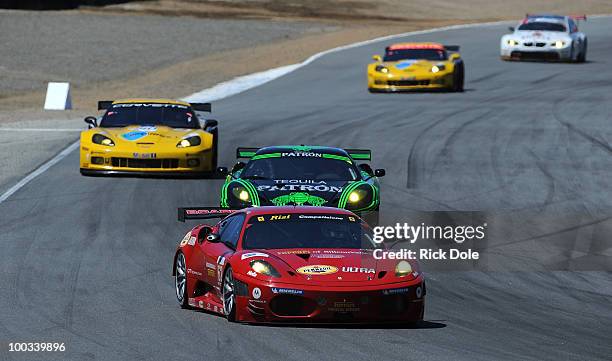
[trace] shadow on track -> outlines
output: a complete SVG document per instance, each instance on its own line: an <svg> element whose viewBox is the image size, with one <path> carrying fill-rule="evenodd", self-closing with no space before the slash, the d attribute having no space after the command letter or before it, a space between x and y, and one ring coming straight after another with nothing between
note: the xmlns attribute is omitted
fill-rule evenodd
<svg viewBox="0 0 612 361"><path fill-rule="evenodd" d="M369 323L359 324L355 323L347 324L325 324L317 323L319 324L297 323L258 323L260 324L251 323L246 325L257 327L278 327L301 328L333 329L438 329L447 327L447 324L441 322L442 320L433 320L431 321L422 321L414 323L390 323L386 324L376 323Z"/></svg>

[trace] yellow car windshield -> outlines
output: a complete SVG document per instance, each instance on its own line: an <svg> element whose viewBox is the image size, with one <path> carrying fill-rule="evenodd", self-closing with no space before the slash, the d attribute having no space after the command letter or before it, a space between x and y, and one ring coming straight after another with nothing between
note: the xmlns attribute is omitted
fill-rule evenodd
<svg viewBox="0 0 612 361"><path fill-rule="evenodd" d="M446 51L438 49L399 49L395 50L387 50L383 60L387 62L395 61L408 60L421 60L442 61L447 60L447 55Z"/></svg>
<svg viewBox="0 0 612 361"><path fill-rule="evenodd" d="M119 104L113 104L104 115L101 121L100 127L123 127L131 125L137 125L166 126L174 128L188 128L195 129L199 128L199 122L193 110L189 106L178 104L148 103L123 103Z"/></svg>

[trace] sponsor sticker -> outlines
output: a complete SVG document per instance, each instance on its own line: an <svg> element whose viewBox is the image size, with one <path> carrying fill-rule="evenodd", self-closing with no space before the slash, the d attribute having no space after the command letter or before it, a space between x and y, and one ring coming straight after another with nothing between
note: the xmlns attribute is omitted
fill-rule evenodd
<svg viewBox="0 0 612 361"><path fill-rule="evenodd" d="M338 268L333 266L327 265L309 265L311 266L306 266L298 268L297 271L298 273L306 275L325 275L332 274L338 272Z"/></svg>
<svg viewBox="0 0 612 361"><path fill-rule="evenodd" d="M123 108L138 107L161 108L171 108L188 109L188 107L184 105L179 104L159 103L118 103L120 104L115 104L114 103L113 108Z"/></svg>
<svg viewBox="0 0 612 361"><path fill-rule="evenodd" d="M235 212L234 210L228 209L186 209L185 212L188 215L196 215L215 214L230 214Z"/></svg>
<svg viewBox="0 0 612 361"><path fill-rule="evenodd" d="M155 126L141 126L136 130L144 132L153 132L157 131L158 128Z"/></svg>
<svg viewBox="0 0 612 361"><path fill-rule="evenodd" d="M284 288L276 288L274 287L270 290L275 294L284 294L299 295L303 295L304 291L303 290Z"/></svg>
<svg viewBox="0 0 612 361"><path fill-rule="evenodd" d="M257 273L251 270L247 272L247 276L248 275L252 277L256 277L255 278L257 277Z"/></svg>
<svg viewBox="0 0 612 361"><path fill-rule="evenodd" d="M181 241L180 243L180 247L181 247L185 246L188 242L191 235L191 232L188 232Z"/></svg>
<svg viewBox="0 0 612 361"><path fill-rule="evenodd" d="M140 153L134 152L133 154L133 158L140 159L154 159L157 157L156 153Z"/></svg>
<svg viewBox="0 0 612 361"><path fill-rule="evenodd" d="M325 259L337 259L344 258L344 255L338 254L314 254L313 256L314 258Z"/></svg>
<svg viewBox="0 0 612 361"><path fill-rule="evenodd" d="M243 260L254 257L269 257L269 255L265 253L257 252L248 252L250 253L245 253L241 255L241 260Z"/></svg>
<svg viewBox="0 0 612 361"><path fill-rule="evenodd" d="M279 179L274 181L275 185L257 185L257 191L268 191L272 192L285 191L320 192L327 192L338 193L342 191L342 187L329 185L324 181L308 180L289 180Z"/></svg>
<svg viewBox="0 0 612 361"><path fill-rule="evenodd" d="M189 245L193 245L191 246L195 245L196 237L192 236L193 237L190 237L188 242L186 243Z"/></svg>
<svg viewBox="0 0 612 361"><path fill-rule="evenodd" d="M372 268L368 268L350 267L342 267L342 272L349 273L364 273L368 274L370 273L374 274L375 272L376 271Z"/></svg>
<svg viewBox="0 0 612 361"><path fill-rule="evenodd" d="M407 60L405 61L404 61L397 63L395 67L400 70L402 70L409 67L418 61L414 60Z"/></svg>
<svg viewBox="0 0 612 361"><path fill-rule="evenodd" d="M400 294L404 294L409 292L409 288L407 287L403 288L401 288L384 290L382 291L383 295L391 295Z"/></svg>
<svg viewBox="0 0 612 361"><path fill-rule="evenodd" d="M191 269L190 267L187 271L188 274L193 274L197 276L202 276L202 273Z"/></svg>
<svg viewBox="0 0 612 361"><path fill-rule="evenodd" d="M310 215L300 214L299 217L301 219L318 219L337 220L343 220L345 219L341 217L337 217L329 215Z"/></svg>
<svg viewBox="0 0 612 361"><path fill-rule="evenodd" d="M124 133L121 137L129 141L135 141L144 137L148 135L148 133L143 131L130 131L132 132Z"/></svg>
<svg viewBox="0 0 612 361"><path fill-rule="evenodd" d="M360 308L356 306L354 302L350 301L341 301L339 302L334 302L333 307L331 307L327 310L334 312L359 312Z"/></svg>
<svg viewBox="0 0 612 361"><path fill-rule="evenodd" d="M261 296L261 290L257 287L255 287L252 291L252 295L254 299L259 299Z"/></svg>
<svg viewBox="0 0 612 361"><path fill-rule="evenodd" d="M324 155L321 153L309 152L305 152L296 151L292 152L283 152L281 153L281 157L315 157L320 158Z"/></svg>

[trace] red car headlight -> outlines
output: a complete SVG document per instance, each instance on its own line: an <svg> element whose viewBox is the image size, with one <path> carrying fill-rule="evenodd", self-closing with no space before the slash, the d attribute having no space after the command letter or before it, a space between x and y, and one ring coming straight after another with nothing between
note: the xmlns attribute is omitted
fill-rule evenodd
<svg viewBox="0 0 612 361"><path fill-rule="evenodd" d="M265 261L261 260L255 260L251 262L250 263L251 267L255 272L272 277L281 278L280 274L272 265Z"/></svg>

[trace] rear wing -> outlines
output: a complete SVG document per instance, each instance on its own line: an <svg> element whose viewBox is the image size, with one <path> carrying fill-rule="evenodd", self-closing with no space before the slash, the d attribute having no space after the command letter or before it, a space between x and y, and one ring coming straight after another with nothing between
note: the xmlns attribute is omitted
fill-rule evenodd
<svg viewBox="0 0 612 361"><path fill-rule="evenodd" d="M248 147L238 147L236 150L236 158L239 159L249 159L253 157L260 148Z"/></svg>
<svg viewBox="0 0 612 361"><path fill-rule="evenodd" d="M196 111L211 112L212 108L211 103L190 103L192 109ZM98 110L106 110L112 105L114 101L110 100L101 100L103 101L98 101Z"/></svg>
<svg viewBox="0 0 612 361"><path fill-rule="evenodd" d="M239 209L232 209L217 207L179 207L178 210L178 221L183 222L187 220L204 219L223 218L237 211Z"/></svg>
<svg viewBox="0 0 612 361"><path fill-rule="evenodd" d="M371 161L371 150L365 149L344 149L354 160L364 160ZM249 159L253 157L257 152L261 148L247 147L238 147L236 151L236 159Z"/></svg>
<svg viewBox="0 0 612 361"><path fill-rule="evenodd" d="M530 18L550 18L557 19L561 20L564 19L564 16L558 15L538 14L531 14L527 13L523 22ZM583 20L586 21L587 19L586 13L581 15L568 15L568 17L574 20L579 21Z"/></svg>
<svg viewBox="0 0 612 361"><path fill-rule="evenodd" d="M444 49L451 52L459 52L460 48L460 46L458 45L444 45Z"/></svg>
<svg viewBox="0 0 612 361"><path fill-rule="evenodd" d="M371 161L371 150L365 149L345 149L345 150L349 155L349 156L355 160L362 160Z"/></svg>
<svg viewBox="0 0 612 361"><path fill-rule="evenodd" d="M191 106L193 110L198 111L207 112L211 112L212 110L212 108L211 103L190 103Z"/></svg>

